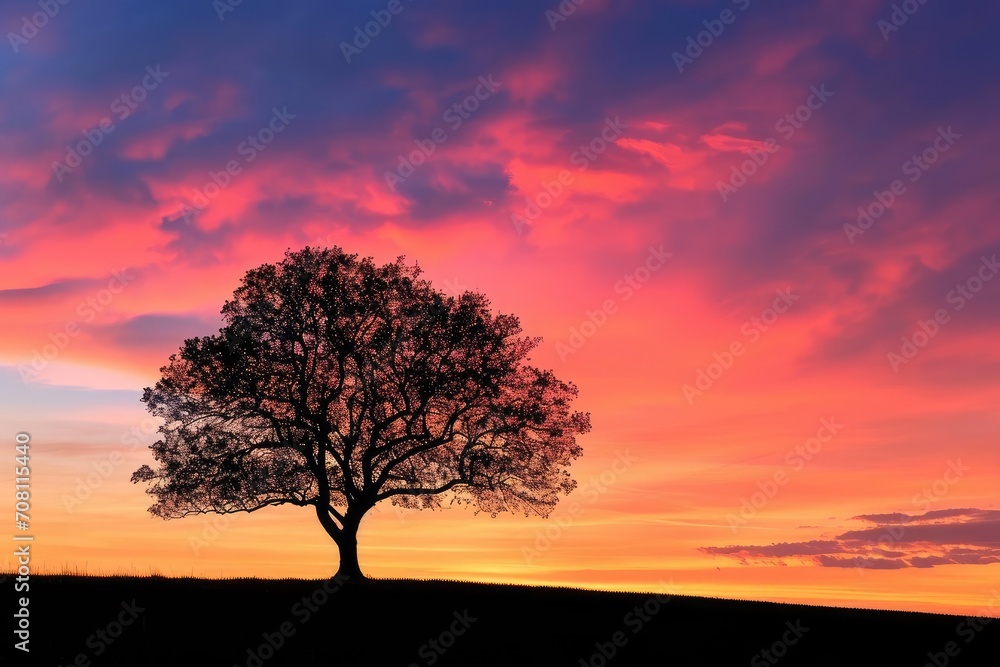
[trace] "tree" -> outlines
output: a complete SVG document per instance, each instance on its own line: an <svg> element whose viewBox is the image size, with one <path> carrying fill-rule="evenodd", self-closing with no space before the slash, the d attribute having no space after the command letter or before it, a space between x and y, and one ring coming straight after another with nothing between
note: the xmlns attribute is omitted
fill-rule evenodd
<svg viewBox="0 0 1000 667"><path fill-rule="evenodd" d="M267 507L288 504L314 509L320 523L340 549L340 574L363 580L357 554L357 534L362 517L379 502L420 509L441 507L443 498L492 514L506 511L545 516L577 485L565 468L583 452L575 437L590 430L589 414L570 410L577 388L525 363L540 339L522 337L517 317L491 313L486 296L468 290L458 297L441 294L401 257L383 267L339 249L307 248L249 271L222 310L224 325L217 335L188 339L161 370L161 379L141 397L150 413L165 420L161 439L150 446L158 468L143 465L132 475L132 482L153 482L146 491L156 499L149 512L166 520L204 513L253 512Z"/></svg>

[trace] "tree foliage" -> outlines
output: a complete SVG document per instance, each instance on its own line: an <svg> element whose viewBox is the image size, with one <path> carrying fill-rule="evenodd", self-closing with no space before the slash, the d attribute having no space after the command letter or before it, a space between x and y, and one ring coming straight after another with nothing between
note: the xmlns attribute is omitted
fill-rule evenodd
<svg viewBox="0 0 1000 667"><path fill-rule="evenodd" d="M151 482L148 492L156 499L149 511L166 519L207 512L251 512L270 506L288 504L314 508L323 527L341 548L341 571L358 576L355 535L362 516L381 500L412 508L438 508L445 498L494 515L506 511L546 516L575 485L566 468L582 453L575 437L590 430L589 415L570 410L577 388L525 363L541 339L522 337L517 317L491 313L488 300L478 292L446 297L421 277L420 267L406 265L402 257L383 267L336 249L307 248L250 271L222 310L224 325L218 334L186 340L142 398L151 414L163 418L162 438L151 446L158 467L142 466L133 475L133 482Z"/></svg>

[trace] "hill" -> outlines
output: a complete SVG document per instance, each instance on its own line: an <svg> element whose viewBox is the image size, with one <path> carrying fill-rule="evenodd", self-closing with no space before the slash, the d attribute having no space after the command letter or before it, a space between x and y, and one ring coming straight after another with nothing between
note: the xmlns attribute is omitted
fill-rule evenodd
<svg viewBox="0 0 1000 667"><path fill-rule="evenodd" d="M31 656L16 651L14 664L79 665L263 667L364 665L383 666L604 665L870 665L995 666L1000 652L1000 624L941 615L848 609L690 597L599 592L570 589L428 581L374 581L344 585L332 580L217 580L122 577L32 576L30 594Z"/></svg>

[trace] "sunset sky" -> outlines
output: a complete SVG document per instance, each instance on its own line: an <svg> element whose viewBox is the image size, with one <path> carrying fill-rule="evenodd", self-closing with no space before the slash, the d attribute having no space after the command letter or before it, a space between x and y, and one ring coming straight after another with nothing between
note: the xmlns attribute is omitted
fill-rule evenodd
<svg viewBox="0 0 1000 667"><path fill-rule="evenodd" d="M307 245L336 246L386 264L402 254L447 294L480 290L498 312L518 315L525 335L543 337L531 360L580 388L575 408L590 413L593 429L579 439L585 453L571 468L580 485L547 519L377 508L361 525L360 559L370 576L464 579L651 591L672 580L677 593L954 613L1000 613L1000 195L1000 44L995 35L1000 8L990 3L904 2L857 0L769 3L758 0L526 2L262 2L68 2L44 17L35 1L20 0L0 6L5 43L0 49L0 377L2 438L13 457L16 433L30 433L35 567L205 576L324 577L336 570L337 551L310 511L295 508L163 522L146 512L153 500L128 479L150 456L157 425L138 398L185 339L218 332L221 308L247 270ZM4 496L14 484L9 464L0 473Z"/></svg>

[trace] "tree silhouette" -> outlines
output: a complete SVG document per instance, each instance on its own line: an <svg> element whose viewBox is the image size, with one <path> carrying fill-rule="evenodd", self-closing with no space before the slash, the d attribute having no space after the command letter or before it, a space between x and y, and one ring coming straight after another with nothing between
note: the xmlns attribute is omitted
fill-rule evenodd
<svg viewBox="0 0 1000 667"><path fill-rule="evenodd" d="M357 534L362 517L381 500L416 509L441 507L443 497L495 515L507 511L547 516L562 495L576 487L566 468L583 452L574 437L590 430L589 414L569 410L577 388L523 362L541 339L520 337L520 321L512 315L492 315L485 295L467 291L456 298L438 292L400 257L383 267L339 249L307 248L249 271L222 310L224 325L218 335L188 339L161 370L161 379L141 397L149 412L164 419L162 439L150 446L159 467L142 466L132 475L132 482L153 482L146 491L156 499L149 512L166 519L205 513L253 512L266 507L287 504L310 507L340 550L340 574L363 580L357 554Z"/></svg>

